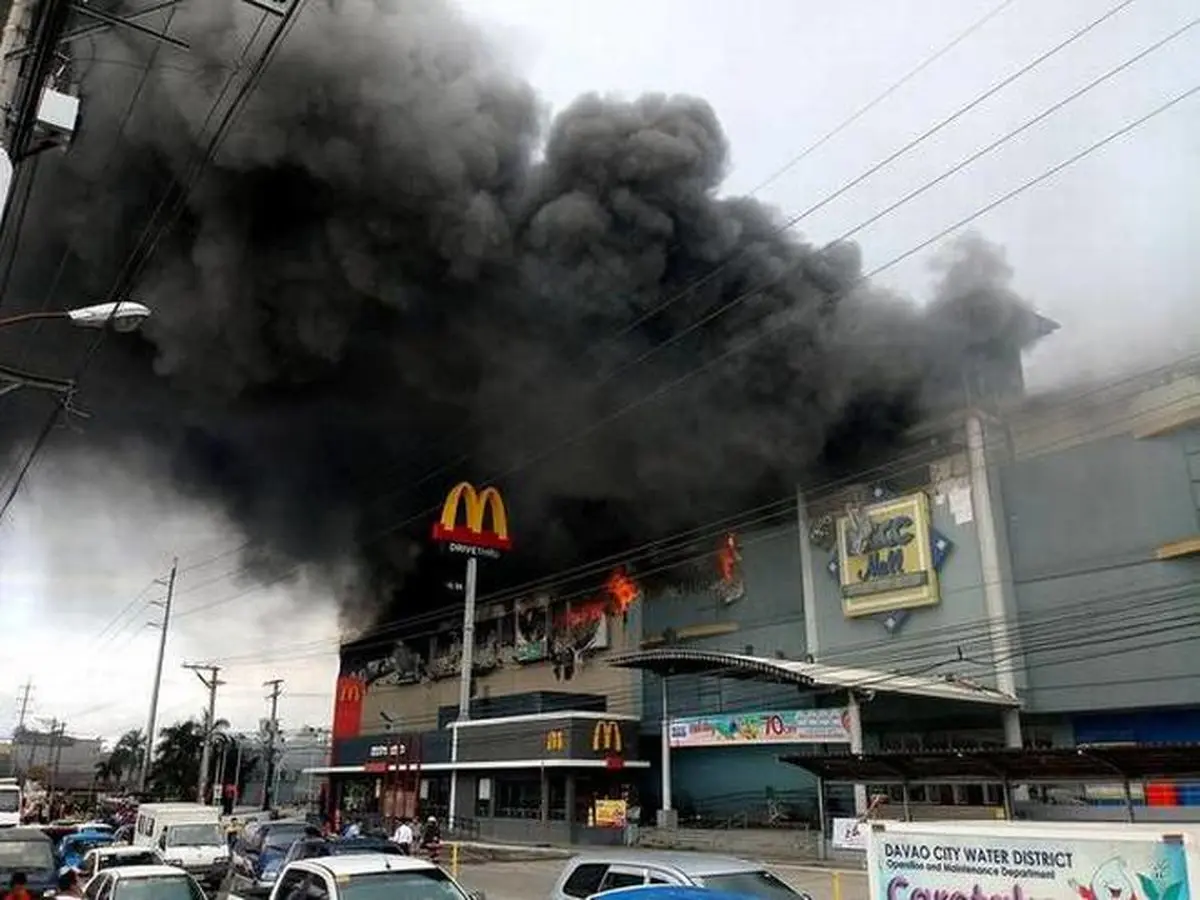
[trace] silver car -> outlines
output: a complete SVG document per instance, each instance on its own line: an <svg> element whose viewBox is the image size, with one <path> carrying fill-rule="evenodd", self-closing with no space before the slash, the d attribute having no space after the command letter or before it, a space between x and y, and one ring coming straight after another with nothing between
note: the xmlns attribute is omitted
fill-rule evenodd
<svg viewBox="0 0 1200 900"><path fill-rule="evenodd" d="M736 858L689 852L662 852L613 849L582 854L568 861L555 884L550 900L584 900L604 891L647 885L695 886L767 900L811 900L811 895L796 890L758 863Z"/></svg>

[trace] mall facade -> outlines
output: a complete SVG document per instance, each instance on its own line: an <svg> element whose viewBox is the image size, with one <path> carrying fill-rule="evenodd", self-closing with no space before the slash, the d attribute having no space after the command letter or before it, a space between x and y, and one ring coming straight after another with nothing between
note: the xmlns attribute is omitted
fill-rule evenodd
<svg viewBox="0 0 1200 900"><path fill-rule="evenodd" d="M693 544L709 575L615 608L602 591L586 602L534 595L477 611L472 721L456 726L461 622L408 637L367 638L343 649L330 794L352 809L448 814L451 776L460 777L454 812L484 834L542 839L613 840L608 803L635 798L645 823L667 807L666 822L816 822L891 796L892 785L818 792L814 777L781 757L833 749L857 752L1200 742L1200 372L1193 368L1119 380L1104 386L969 407L913 430L906 446L855 484L803 486L783 518L741 530L715 532ZM911 784L904 798L916 808L977 810L1000 806L995 784ZM1189 785L1133 785L1136 802L1189 808L1200 800ZM1062 803L1096 806L1112 801L1108 787L1065 785Z"/></svg>

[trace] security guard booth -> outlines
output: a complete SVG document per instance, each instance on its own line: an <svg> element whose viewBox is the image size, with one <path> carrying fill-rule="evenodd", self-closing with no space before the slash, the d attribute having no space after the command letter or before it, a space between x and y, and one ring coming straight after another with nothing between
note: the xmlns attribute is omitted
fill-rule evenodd
<svg viewBox="0 0 1200 900"><path fill-rule="evenodd" d="M594 712L562 711L451 723L449 727L457 730L457 761L450 766L460 774L455 820L474 823L480 837L526 842L577 843L621 843L621 829L596 826L594 818L595 801L621 799L650 763L637 758L638 719L633 716Z"/></svg>

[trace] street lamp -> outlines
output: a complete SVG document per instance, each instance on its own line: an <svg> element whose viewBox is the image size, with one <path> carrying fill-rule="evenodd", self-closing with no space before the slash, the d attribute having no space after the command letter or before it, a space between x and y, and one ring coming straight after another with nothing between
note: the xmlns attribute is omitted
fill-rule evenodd
<svg viewBox="0 0 1200 900"><path fill-rule="evenodd" d="M64 310L31 312L0 319L0 328L32 321L54 319L65 319L80 327L101 328L108 326L119 332L130 332L136 330L151 314L150 309L141 303L129 300L124 300L113 303L106 303Z"/></svg>

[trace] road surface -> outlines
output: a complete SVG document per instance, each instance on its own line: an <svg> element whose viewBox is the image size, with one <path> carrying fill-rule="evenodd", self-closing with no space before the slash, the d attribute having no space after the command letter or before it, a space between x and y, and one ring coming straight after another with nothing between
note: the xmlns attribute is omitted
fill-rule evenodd
<svg viewBox="0 0 1200 900"><path fill-rule="evenodd" d="M458 878L467 889L484 891L487 900L546 900L565 861L560 859L546 859L515 862L494 862L462 865ZM866 875L861 872L843 872L839 875L841 882L840 897L835 897L832 872L828 870L789 865L766 864L769 868L794 887L807 892L816 900L867 900Z"/></svg>

